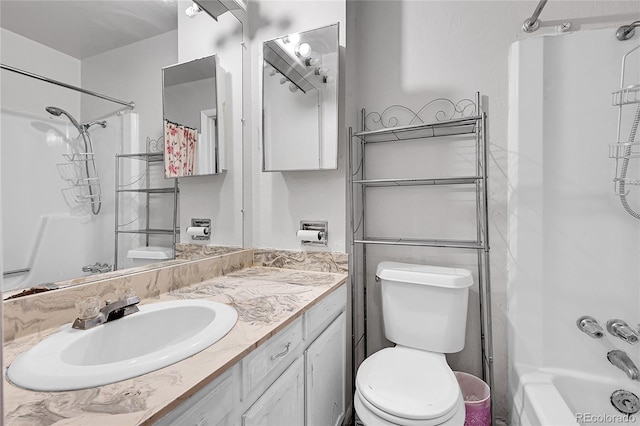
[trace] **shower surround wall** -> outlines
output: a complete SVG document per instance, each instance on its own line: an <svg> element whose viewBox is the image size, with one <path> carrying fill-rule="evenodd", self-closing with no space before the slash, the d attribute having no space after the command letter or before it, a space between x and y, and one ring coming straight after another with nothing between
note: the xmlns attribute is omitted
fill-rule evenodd
<svg viewBox="0 0 640 426"><path fill-rule="evenodd" d="M66 152L60 137L76 138L75 129L66 121L58 119L52 120L44 110L47 105L60 106L78 118L80 106L79 93L2 70L2 118L2 129L0 155L2 162L2 208L4 256L2 260L3 271L27 268L38 238L38 231L44 219L54 214L53 222L60 220L67 226L79 226L78 222L69 217L62 217L68 210L59 191L65 184L60 178L55 164L64 162L61 154ZM2 63L77 85L80 81L80 61L6 30L1 29L0 59ZM12 288L24 279L24 274L4 279L5 288ZM41 207L52 198L57 200L54 211L42 211ZM53 237L54 228L49 225L47 237ZM47 131L51 136L47 141ZM76 241L79 245L85 242Z"/></svg>
<svg viewBox="0 0 640 426"><path fill-rule="evenodd" d="M111 264L113 260L113 206L114 180L112 159L116 151L120 149L126 129L130 129L135 116L112 117L108 119L106 128L92 129L96 167L100 180L102 207L99 215L92 215L90 203L77 203L74 184L65 179L76 179L84 172L83 163L71 163L63 156L85 151L77 130L65 119L51 118L44 113L25 113L2 108L2 194L4 242L12 250L6 250L3 262L5 271L29 268L30 273L7 276L4 281L5 290L74 278L85 274L81 267L99 262Z"/></svg>
<svg viewBox="0 0 640 426"><path fill-rule="evenodd" d="M97 262L113 264L114 184L115 154L119 152L139 152L144 149L145 135L159 137L162 133L161 94L161 67L176 62L177 31L173 31L144 41L81 60L64 54L3 29L1 57L3 63L74 85L128 100L136 99L136 111L145 117L141 122L136 114L113 115L121 106L67 89L2 70L2 194L4 241L3 270L12 270L31 266L34 271L28 276L20 275L4 279L4 290L82 276L81 267ZM59 176L66 161L61 155L70 153L66 142L74 143L78 133L66 118L53 118L43 111L45 107L51 105L63 108L81 122L107 116L107 127L94 126L90 130L102 189L103 203L100 215L94 216L82 211L82 206L65 203L62 189L70 185ZM135 176L142 171L133 169L124 172ZM118 65L117 73L107 65ZM65 241L64 250L60 250L60 241ZM37 265L42 260L50 266ZM119 263L126 266L126 258ZM67 259L75 259L72 265Z"/></svg>
<svg viewBox="0 0 640 426"><path fill-rule="evenodd" d="M509 327L510 387L513 395L525 373L542 370L553 371L560 375L590 375L623 381L622 386L630 390L639 388L606 360L607 351L616 348L623 350L640 366L640 349L606 333L602 340L594 340L578 330L575 320L584 315L594 316L604 327L608 319L621 318L634 327L640 322L640 267L640 222L626 213L617 198L612 195L613 161L607 157L607 146L616 142L617 107L611 106L611 93L619 88L621 56L640 43L638 35L626 42L617 41L614 36L615 27L563 35L531 38L513 45L511 63L509 162ZM637 53L627 70L630 79L624 85L640 83L639 60ZM632 116L626 113L621 139L627 141ZM636 209L640 204L640 192L636 186L629 197ZM637 180L639 162L633 160L629 171ZM599 396L608 407L608 392ZM626 111L635 112L636 105L629 105ZM577 395L562 395L568 400L576 399Z"/></svg>

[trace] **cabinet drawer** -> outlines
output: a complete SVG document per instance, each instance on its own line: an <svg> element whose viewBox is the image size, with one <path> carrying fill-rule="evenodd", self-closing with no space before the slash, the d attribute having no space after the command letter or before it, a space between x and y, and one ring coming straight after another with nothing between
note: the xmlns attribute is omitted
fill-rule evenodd
<svg viewBox="0 0 640 426"><path fill-rule="evenodd" d="M278 333L265 344L248 355L242 362L242 381L243 385L242 394L244 399L250 393L261 392L286 369L296 357L296 353L303 340L303 333L302 318L298 318L296 321L283 330Z"/></svg>
<svg viewBox="0 0 640 426"><path fill-rule="evenodd" d="M344 283L340 288L336 289L332 293L306 313L306 339L312 340L330 323L343 311L346 305L346 286Z"/></svg>
<svg viewBox="0 0 640 426"><path fill-rule="evenodd" d="M251 407L242 417L242 426L296 426L304 424L304 361L302 357L299 357L264 393Z"/></svg>
<svg viewBox="0 0 640 426"><path fill-rule="evenodd" d="M193 426L200 426L205 425L209 426L222 425L226 424L227 417L233 409L234 403L234 372L238 367L236 366L229 370L189 398L177 408L158 421L157 426L170 426L174 425Z"/></svg>

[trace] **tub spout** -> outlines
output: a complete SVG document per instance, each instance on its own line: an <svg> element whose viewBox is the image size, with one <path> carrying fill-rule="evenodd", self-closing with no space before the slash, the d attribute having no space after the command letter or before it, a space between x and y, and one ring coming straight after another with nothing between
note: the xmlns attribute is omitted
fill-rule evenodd
<svg viewBox="0 0 640 426"><path fill-rule="evenodd" d="M639 380L640 376L640 372L636 366L633 362L625 352L621 350L613 350L607 353L607 358L611 364L622 370L630 379L635 380Z"/></svg>

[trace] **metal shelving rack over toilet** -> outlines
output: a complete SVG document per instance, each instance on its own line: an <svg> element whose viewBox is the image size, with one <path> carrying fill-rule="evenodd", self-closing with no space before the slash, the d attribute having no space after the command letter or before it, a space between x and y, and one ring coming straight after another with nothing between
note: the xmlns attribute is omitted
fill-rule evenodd
<svg viewBox="0 0 640 426"><path fill-rule="evenodd" d="M364 108L361 115L362 131L355 132L349 127L349 182L348 189L350 202L351 252L353 259L356 245L362 245L362 274L364 297L364 343L366 348L366 302L367 280L366 249L368 245L385 245L431 247L447 249L473 250L477 252L478 279L483 378L493 391L494 386L490 275L487 170L488 149L487 132L487 114L483 110L481 93L476 93L475 100L464 99L456 103L447 99L437 99L427 104L416 113L405 107L399 106L390 107L382 113L365 113ZM375 187L419 186L451 185L475 185L475 211L477 235L474 240L416 239L406 238L383 238L369 235L365 222L366 198L367 189ZM425 177L392 179L367 179L365 172L367 145L378 143L395 143L400 150L403 141L440 139L439 143L446 143L446 136L470 137L475 139L475 173L470 176L448 177ZM453 112L447 113L442 109L437 110L434 122L427 122L420 116L426 108L438 102L444 102ZM395 107L409 113L408 125L400 126L397 116L384 120L385 112ZM376 123L382 128L375 130L366 130L367 115L376 115ZM356 313L355 280L358 275L355 271L352 275L352 312ZM357 343L355 333L351 334L354 353ZM358 202L355 188L361 187L361 196ZM492 406L492 424L495 424L494 411ZM384 127L385 121L394 127ZM355 373L356 367L354 358L353 367ZM356 237L359 232L362 236Z"/></svg>
<svg viewBox="0 0 640 426"><path fill-rule="evenodd" d="M149 151L144 153L122 154L116 154L115 174L116 178L115 203L115 246L114 261L115 269L118 269L119 241L119 234L135 234L144 235L144 246L149 246L150 235L165 235L170 241L170 246L175 256L175 248L180 232L178 224L178 200L179 192L178 179L174 178L171 186L155 186L151 184L151 167L155 165L164 166L164 151ZM144 226L137 228L127 227L132 223L120 224L120 214L122 210L120 195L125 193L144 195ZM169 194L172 207L171 218L171 224L164 228L154 228L150 227L151 213L151 197L156 194ZM142 177L130 182L121 182L121 164L122 160L137 161L142 161L144 165L144 170ZM148 147L157 142L152 140L147 142ZM143 218L137 218L136 221Z"/></svg>

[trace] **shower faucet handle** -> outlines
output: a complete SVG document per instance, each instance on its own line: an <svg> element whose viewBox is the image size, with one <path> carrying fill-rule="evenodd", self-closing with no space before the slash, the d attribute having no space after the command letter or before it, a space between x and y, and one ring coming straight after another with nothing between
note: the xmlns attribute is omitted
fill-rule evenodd
<svg viewBox="0 0 640 426"><path fill-rule="evenodd" d="M604 333L603 329L593 317L584 315L586 316L579 317L576 323L579 329L588 335L593 338L602 338Z"/></svg>
<svg viewBox="0 0 640 426"><path fill-rule="evenodd" d="M620 319L612 319L607 322L606 328L608 332L613 335L631 344L637 343L639 338L638 332L634 330L624 321Z"/></svg>

